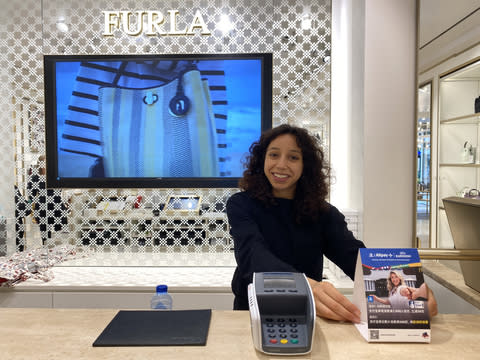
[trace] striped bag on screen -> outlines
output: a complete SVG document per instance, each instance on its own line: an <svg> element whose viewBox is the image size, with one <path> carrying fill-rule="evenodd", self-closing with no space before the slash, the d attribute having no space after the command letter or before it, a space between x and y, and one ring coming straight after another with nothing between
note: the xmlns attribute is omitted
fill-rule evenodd
<svg viewBox="0 0 480 360"><path fill-rule="evenodd" d="M99 111L99 89L103 87L120 87L140 89L165 85L176 79L189 63L185 61L156 61L134 62L121 61L117 62L82 62L76 78L75 88L71 95L67 116L64 123L60 141L60 151L93 160L103 158L103 150L101 138ZM219 170L219 176L229 176L230 172L226 165L228 161L226 140L227 118L227 89L222 61L206 61L196 63L202 79L208 81L209 89L215 122L217 145L217 166Z"/></svg>
<svg viewBox="0 0 480 360"><path fill-rule="evenodd" d="M143 89L134 89L119 87L100 87L99 92L99 112L101 139L103 146L103 161L106 177L215 177L219 176L215 119L213 114L208 82L201 79L199 70L191 70L183 73L176 79L162 86Z"/></svg>

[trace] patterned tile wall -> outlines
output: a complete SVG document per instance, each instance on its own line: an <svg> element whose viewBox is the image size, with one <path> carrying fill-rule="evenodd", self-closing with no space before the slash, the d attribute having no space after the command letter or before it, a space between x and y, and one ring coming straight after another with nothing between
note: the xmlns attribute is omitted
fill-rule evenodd
<svg viewBox="0 0 480 360"><path fill-rule="evenodd" d="M44 139L43 54L158 54L195 53L247 53L264 52L273 53L273 124L289 123L307 127L318 136L327 154L329 150L331 5L329 0L265 0L261 2L250 0L204 0L164 1L142 0L133 1L107 0L0 0L2 10L0 25L0 76L0 132L4 141L0 142L0 205L8 231L15 233L15 218L25 217L24 222L17 222L16 237L10 236L3 237L0 225L0 254L38 245L39 225L32 223L32 215L28 216L31 205L14 198L14 183L18 186L20 195L26 195L32 165L44 166L45 143ZM224 201L237 189L91 189L59 191L47 195L46 189L39 189L39 194L71 200L68 209L58 204L44 207L45 219L59 213L68 218L68 225L62 224L61 216L56 217L55 223L45 223L45 228L51 232L46 245L69 243L93 250L112 254L151 253L231 253L232 246L224 216ZM102 10L157 10L165 14L171 9L178 9L177 28L188 27L198 9L211 32L211 36L196 34L187 36L131 36L117 30L109 37L103 36L104 27ZM183 219L176 221L143 215L135 217L114 213L97 213L96 206L101 199L120 196L141 195L146 203L162 202L171 194L186 194L200 193L219 214L207 219ZM223 14L228 14L234 26L230 32L224 33L217 28ZM214 257L209 256L204 265L214 265ZM138 265L139 261L130 256L132 265ZM301 27L306 24L311 24L309 30Z"/></svg>

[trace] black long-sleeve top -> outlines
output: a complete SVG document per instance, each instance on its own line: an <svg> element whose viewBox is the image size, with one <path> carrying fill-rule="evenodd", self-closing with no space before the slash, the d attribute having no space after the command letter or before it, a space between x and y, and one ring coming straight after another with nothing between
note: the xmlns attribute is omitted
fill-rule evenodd
<svg viewBox="0 0 480 360"><path fill-rule="evenodd" d="M318 281L322 281L323 261L323 254L342 269L353 280L358 249L365 246L348 229L344 217L334 206L330 205L315 223L298 225L294 220L293 211L293 200L277 198L275 206L266 206L258 200L250 197L248 192L239 192L230 197L226 206L230 229L234 244L234 249L237 266L232 281L232 290L235 296L234 309L239 310L248 310L247 290L248 284L252 282L253 272L302 272L308 277Z"/></svg>

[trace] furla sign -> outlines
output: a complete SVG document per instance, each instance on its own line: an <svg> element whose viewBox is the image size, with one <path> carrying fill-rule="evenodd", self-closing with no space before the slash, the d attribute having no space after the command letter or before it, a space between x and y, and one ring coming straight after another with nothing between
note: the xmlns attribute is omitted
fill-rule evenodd
<svg viewBox="0 0 480 360"><path fill-rule="evenodd" d="M178 29L177 18L180 14L178 10L168 10L166 15L159 11L143 11L102 11L104 18L104 36L113 36L115 30L119 30L131 36L137 36L143 34L151 36L184 35L194 35L195 31L199 31L201 35L212 35L206 24L199 10L197 10L195 14L191 19L187 19L190 25L186 26L182 29Z"/></svg>

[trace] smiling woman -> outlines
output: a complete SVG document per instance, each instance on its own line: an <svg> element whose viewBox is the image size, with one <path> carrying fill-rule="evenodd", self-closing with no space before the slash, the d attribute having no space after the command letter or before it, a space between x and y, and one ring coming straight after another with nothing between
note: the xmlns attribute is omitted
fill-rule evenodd
<svg viewBox="0 0 480 360"><path fill-rule="evenodd" d="M265 174L272 187L272 192L274 196L280 198L293 199L295 194L296 185L303 171L303 167L302 150L298 147L295 136L289 134L279 136L271 142L267 149L265 160L264 169Z"/></svg>
<svg viewBox="0 0 480 360"><path fill-rule="evenodd" d="M254 272L300 272L306 275L314 294L317 314L326 318L356 322L360 321L358 309L329 283L322 282L323 256L324 254L353 279L358 249L364 246L362 242L358 241L348 229L343 215L325 200L328 193L329 168L322 150L318 145L317 140L304 129L284 124L263 133L259 140L252 144L243 176L239 183L242 192L234 194L227 202L227 213L230 225L230 232L234 240L234 248L237 265L232 282L232 289L235 296L234 309L248 310L247 287L251 283Z"/></svg>
<svg viewBox="0 0 480 360"><path fill-rule="evenodd" d="M284 153L285 158L289 157L290 166L294 161L292 157L299 157L301 168L296 181L292 182L295 189L294 197L298 200L299 211L298 218L314 218L318 213L319 209L326 206L325 200L329 191L329 182L330 170L323 152L318 143L317 139L302 128L284 124L263 133L259 140L253 143L250 148L250 154L246 157L245 170L239 184L241 189L251 192L254 196L264 202L268 203L275 197L273 184L267 173L267 167L277 157ZM289 174L277 170L277 180ZM280 164L282 168L286 164Z"/></svg>

